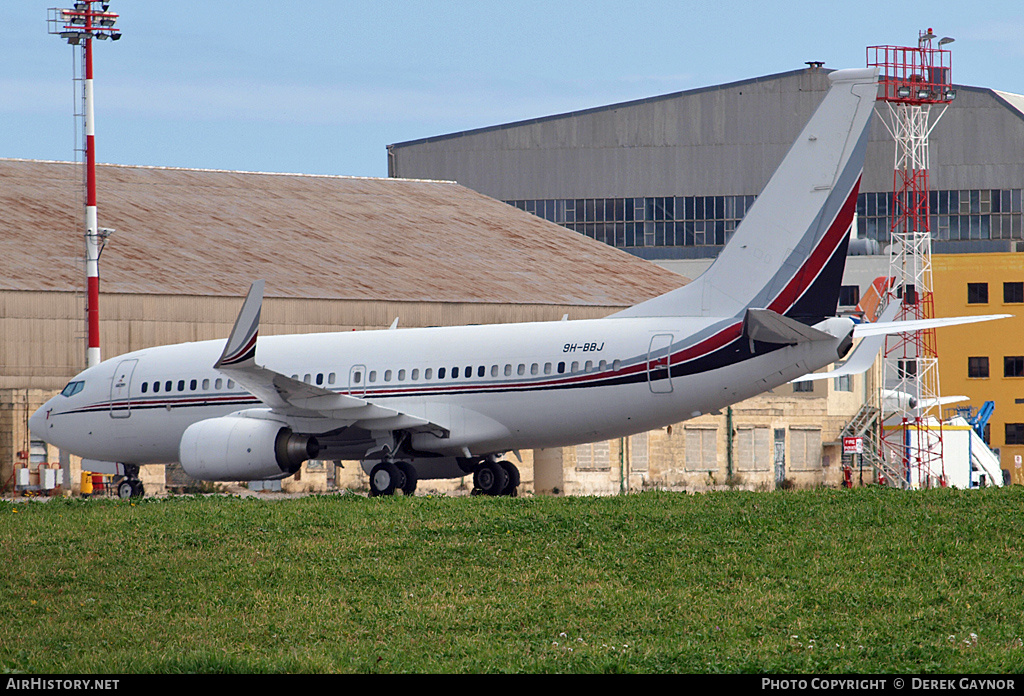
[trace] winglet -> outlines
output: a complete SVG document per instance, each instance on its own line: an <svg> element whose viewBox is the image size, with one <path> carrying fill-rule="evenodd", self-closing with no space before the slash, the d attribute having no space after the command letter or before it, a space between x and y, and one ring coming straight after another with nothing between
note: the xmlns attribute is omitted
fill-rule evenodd
<svg viewBox="0 0 1024 696"><path fill-rule="evenodd" d="M255 357L261 310L265 280L257 280L252 284L226 344L222 354L214 366L216 368L240 366L245 363L255 364Z"/></svg>

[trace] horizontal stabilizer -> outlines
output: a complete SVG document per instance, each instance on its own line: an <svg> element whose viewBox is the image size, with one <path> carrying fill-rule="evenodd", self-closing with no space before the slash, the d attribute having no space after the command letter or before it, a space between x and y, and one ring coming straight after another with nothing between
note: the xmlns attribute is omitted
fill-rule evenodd
<svg viewBox="0 0 1024 696"><path fill-rule="evenodd" d="M1010 313L1009 314L988 315L922 319L918 320L878 322L859 324L854 327L854 338L884 335L890 335L902 333L908 333L935 328L988 321L1011 317Z"/></svg>
<svg viewBox="0 0 1024 696"><path fill-rule="evenodd" d="M831 371L806 375L791 381L796 382L811 381L863 373L872 366L888 335L918 331L933 328L986 321L1010 317L1008 314L898 321L891 320L897 315L901 305L900 300L889 302L883 311L877 322L857 324L854 328L854 338L862 339L843 365Z"/></svg>
<svg viewBox="0 0 1024 696"><path fill-rule="evenodd" d="M799 343L835 339L832 335L821 331L767 309L746 309L744 321L744 334L752 340L766 343L788 345L795 345Z"/></svg>
<svg viewBox="0 0 1024 696"><path fill-rule="evenodd" d="M819 380L848 375L862 374L868 370L874 363L885 342L886 334L882 333L863 338L841 366L833 370L821 373L809 374L791 381L795 383L799 382ZM900 306L900 301L893 301L886 306L879 317L879 322L883 323L890 322L898 313Z"/></svg>

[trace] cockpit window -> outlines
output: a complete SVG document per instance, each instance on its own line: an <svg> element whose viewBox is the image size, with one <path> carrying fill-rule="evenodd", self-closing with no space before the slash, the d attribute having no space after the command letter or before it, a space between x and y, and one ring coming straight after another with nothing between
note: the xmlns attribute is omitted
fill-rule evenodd
<svg viewBox="0 0 1024 696"><path fill-rule="evenodd" d="M68 383L61 393L64 397L69 397L81 391L84 387L84 381L73 381Z"/></svg>

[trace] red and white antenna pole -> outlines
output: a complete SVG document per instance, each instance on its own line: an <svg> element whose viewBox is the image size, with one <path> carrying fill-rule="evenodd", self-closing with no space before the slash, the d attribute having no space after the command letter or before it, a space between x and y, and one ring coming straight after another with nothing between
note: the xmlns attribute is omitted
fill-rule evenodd
<svg viewBox="0 0 1024 696"><path fill-rule="evenodd" d="M87 340L86 363L90 367L100 363L101 359L99 325L99 258L110 230L99 229L97 211L95 139L95 123L92 39L120 39L121 33L114 25L119 15L108 12L109 3L98 0L85 0L74 3L73 9L51 8L49 17L50 33L59 35L73 45L81 45L83 49L84 79L83 84L85 156L86 175L85 236Z"/></svg>
<svg viewBox="0 0 1024 696"><path fill-rule="evenodd" d="M913 320L933 318L933 298L929 188L929 135L956 94L951 79L951 53L943 47L954 40L948 37L939 40L937 49L932 47L932 29L920 33L917 46L868 46L868 66L880 68L879 101L887 104L883 122L895 140L894 181L891 215L888 301L899 303L898 320ZM897 395L887 407L885 397L882 401L881 456L890 467L886 475L890 484L910 488L946 485L941 415L938 358L934 328L886 337L884 353L883 388Z"/></svg>
<svg viewBox="0 0 1024 696"><path fill-rule="evenodd" d="M87 192L85 214L86 240L87 311L88 343L86 356L89 367L99 364L101 357L99 333L99 258L102 244L99 237L97 209L95 160L95 130L93 88L93 62L91 28L92 12L86 14L85 65L84 97L85 117L86 188Z"/></svg>

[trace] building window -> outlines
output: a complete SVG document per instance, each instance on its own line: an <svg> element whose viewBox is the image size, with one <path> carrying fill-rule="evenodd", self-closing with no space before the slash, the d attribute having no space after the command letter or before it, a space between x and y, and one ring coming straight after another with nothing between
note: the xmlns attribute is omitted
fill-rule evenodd
<svg viewBox="0 0 1024 696"><path fill-rule="evenodd" d="M967 288L967 300L968 304L988 304L988 283L968 283Z"/></svg>
<svg viewBox="0 0 1024 696"><path fill-rule="evenodd" d="M901 359L897 361L897 375L900 380L909 379L916 379L918 372L918 364L916 359Z"/></svg>
<svg viewBox="0 0 1024 696"><path fill-rule="evenodd" d="M1011 303L1024 303L1024 282L1005 282L1003 285L1003 302L1008 304Z"/></svg>
<svg viewBox="0 0 1024 696"><path fill-rule="evenodd" d="M795 471L810 471L820 469L822 464L821 453L822 455L821 434L821 429L790 429L790 456L791 468Z"/></svg>
<svg viewBox="0 0 1024 696"><path fill-rule="evenodd" d="M814 393L814 381L806 380L807 381L793 382L793 389L794 393Z"/></svg>
<svg viewBox="0 0 1024 696"><path fill-rule="evenodd" d="M577 471L610 471L610 449L608 441L600 441L602 442L590 443L576 446L576 467Z"/></svg>
<svg viewBox="0 0 1024 696"><path fill-rule="evenodd" d="M1024 445L1024 423L1005 423L1005 445Z"/></svg>
<svg viewBox="0 0 1024 696"><path fill-rule="evenodd" d="M968 377L979 379L989 377L989 358L986 356L968 357Z"/></svg>
<svg viewBox="0 0 1024 696"><path fill-rule="evenodd" d="M856 285L842 285L840 289L839 300L839 306L855 306L859 303L860 297L860 288Z"/></svg>
<svg viewBox="0 0 1024 696"><path fill-rule="evenodd" d="M1004 377L1024 377L1024 356L1006 356L1004 359Z"/></svg>
<svg viewBox="0 0 1024 696"><path fill-rule="evenodd" d="M646 432L631 436L629 440L630 454L630 469L635 472L645 472L649 470L649 434Z"/></svg>
<svg viewBox="0 0 1024 696"><path fill-rule="evenodd" d="M713 471L718 470L717 457L717 429L711 428L685 428L685 467L688 472Z"/></svg>
<svg viewBox="0 0 1024 696"><path fill-rule="evenodd" d="M834 391L841 392L853 392L853 375L848 374L846 375L841 375L834 378Z"/></svg>
<svg viewBox="0 0 1024 696"><path fill-rule="evenodd" d="M736 437L737 455L737 471L744 472L769 471L773 454L773 445L770 437L772 431L767 427L761 427L739 426Z"/></svg>

